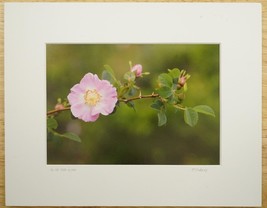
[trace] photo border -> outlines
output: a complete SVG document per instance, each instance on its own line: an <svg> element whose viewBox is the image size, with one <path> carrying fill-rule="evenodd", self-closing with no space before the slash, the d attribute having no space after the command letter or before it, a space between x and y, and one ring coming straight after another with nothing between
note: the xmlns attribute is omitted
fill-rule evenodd
<svg viewBox="0 0 267 208"><path fill-rule="evenodd" d="M11 166L10 161L9 163L11 157L14 153L13 150L11 153L10 151L7 147L10 148L12 145L13 144L9 142L11 141L6 140L6 160L6 173L7 183L12 177L12 172L9 172L13 166ZM15 106L11 106L5 105L6 110L7 108L6 114L6 124L10 123L8 122L7 121L11 121L9 117L10 114L8 113L12 113L8 110ZM10 86L8 84L12 80L9 80L5 79L5 89L8 90L10 90ZM6 138L10 138L10 130L7 124L6 134ZM6 69L10 67L9 63L10 65L9 61L5 60L5 66L7 65ZM8 71L5 71L6 77L11 78L10 75ZM9 104L8 100L12 99L7 95L10 93L6 93L7 97L6 96L7 100L6 102ZM23 127L19 126L18 130L21 131ZM163 206L165 205L169 205L164 203L162 204L158 204ZM247 175L251 170L246 170ZM219 201L216 201L215 204L213 203L212 205L216 205L217 202L220 203ZM226 206L228 204L220 204L218 205L222 205ZM8 187L7 187L6 191L10 191ZM259 98L257 95L256 99L258 100ZM259 115L259 113L261 112L257 112L258 117ZM204 205L210 205L206 203L207 204L201 204ZM36 7L35 10L32 12L36 12ZM257 81L259 78L261 77L257 77ZM42 98L40 102L44 100ZM38 167L38 163L34 165L37 165ZM16 150L19 150L17 147ZM7 38L10 36L6 36ZM259 165L258 163L257 161L257 165ZM31 203L33 202L29 202L27 203ZM237 206L241 206L243 205L239 205ZM7 54L8 56L8 53L4 53ZM261 184L261 181L257 181L260 182ZM259 86L256 87L259 88ZM15 155L13 155L13 156L17 156ZM197 205L199 205L198 202ZM255 206L255 205L256 204L252 205ZM22 37L25 38L27 37ZM18 153L17 151L16 154ZM115 185L117 184L112 184ZM139 204L142 205L144 204ZM242 38L244 38L243 36ZM31 72L33 72L32 70ZM5 91L7 92L9 91ZM36 151L35 153L37 153ZM9 183L8 185L10 185ZM223 202L225 203L225 201ZM75 203L74 205L76 205ZM108 205L110 205L109 203ZM176 203L175 205L177 205ZM182 203L181 205L183 205ZM193 203L192 205L194 205ZM233 205L235 205L234 203ZM261 44L260 45L261 47ZM6 51L6 48L5 49ZM9 57L10 59L10 56ZM13 149L14 151L14 148ZM199 175L199 172L198 173Z"/></svg>
<svg viewBox="0 0 267 208"><path fill-rule="evenodd" d="M201 43L178 43L180 44L172 43L173 44L161 42L163 43L148 43L150 44L142 43L133 43L135 44L127 43L115 43L117 44L109 43L102 44L100 43L94 43L90 44L86 43L79 43L75 44L71 43L65 44L67 43L61 44L63 43L57 44L59 43L46 43L46 47L48 45L53 45L53 44L58 46L62 44L62 45L66 46L67 45L73 45L71 46L78 45L114 45L140 45L152 45L169 45L173 46L176 45L177 47L186 46L200 46L214 45L218 46L219 50L218 51L218 58L217 56L218 60L219 58L218 71L215 73L218 74L219 79L218 80L219 89L216 98L219 102L218 108L219 106L219 112L220 110L220 93L221 95L220 88L220 55L221 57L220 43L207 43L209 44ZM132 163L134 164L128 163L97 163L74 163L58 164L48 163L47 161L47 165L100 165L202 165L200 166L210 165L212 166L221 164L221 145L220 147L221 142L220 137L221 137L220 133L220 113L218 113L218 120L219 122L218 127L219 127L217 135L218 137L218 158L218 163L208 164L189 164L185 163L183 164L177 163L179 164L165 162L167 163ZM46 97L48 100L47 84L48 84L46 81ZM46 150L46 158L48 158L47 149ZM46 148L48 147L48 141L47 139ZM97 76L101 75L100 70ZM46 65L46 77L47 75L47 67ZM149 73L153 74L153 70L149 72ZM185 127L189 124L184 123ZM46 110L48 110L47 105L46 106ZM212 138L213 137L209 137L205 139ZM116 70L114 70L114 71L116 75ZM215 109L214 112L218 112ZM46 135L48 135L48 132L46 132ZM183 114L180 115L183 117ZM48 140L48 136L46 136L47 138ZM214 116L217 117L217 115ZM47 56L47 51L46 54ZM54 109L49 109L52 110ZM208 115L203 115L206 116Z"/></svg>

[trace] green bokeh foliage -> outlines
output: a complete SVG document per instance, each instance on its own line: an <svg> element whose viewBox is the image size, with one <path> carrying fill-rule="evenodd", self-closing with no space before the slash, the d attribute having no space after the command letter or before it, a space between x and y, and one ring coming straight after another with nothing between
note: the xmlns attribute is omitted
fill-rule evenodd
<svg viewBox="0 0 267 208"><path fill-rule="evenodd" d="M219 75L219 44L91 44L47 44L47 110L53 109L58 97L66 98L71 87L80 81L87 72L96 73L100 78L105 64L111 65L118 79L122 79L125 72L129 70L129 60L134 64L142 64L144 71L150 71L150 75L138 80L136 84L143 88L143 94L151 94L157 85L156 80L159 74L173 68L185 69L191 76L188 82L188 90L184 105L193 106L205 104L210 106L214 109L216 117L200 115L198 125L192 128L183 122L183 112L172 109L167 109L167 115L168 121L166 126L158 127L157 112L150 107L152 99L135 100L136 112L122 103L114 114L107 116L101 116L96 122L88 123L72 118L70 111L62 112L57 118L59 125L58 132L74 131L83 139L81 143L62 138L54 137L48 133L47 144L47 164L170 164L187 165L191 164L206 165L219 164L220 146Z"/></svg>

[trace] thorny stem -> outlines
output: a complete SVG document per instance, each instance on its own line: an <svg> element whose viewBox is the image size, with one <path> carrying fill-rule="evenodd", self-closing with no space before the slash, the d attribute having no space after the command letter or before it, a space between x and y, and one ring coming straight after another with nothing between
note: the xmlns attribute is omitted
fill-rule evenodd
<svg viewBox="0 0 267 208"><path fill-rule="evenodd" d="M155 94L153 93L150 95L141 95L141 94L138 96L130 98L126 99L128 98L123 98L119 99L119 102L123 102L126 103L132 101L141 99L156 98L158 97L161 98L159 94ZM66 108L58 109L51 110L47 112L47 116L50 116L60 112L70 110L70 107L64 107ZM174 107L181 110L185 110L185 108L183 106L179 105L174 105Z"/></svg>
<svg viewBox="0 0 267 208"><path fill-rule="evenodd" d="M126 98L119 99L119 102L123 102L125 103L136 100L140 99L155 98L160 97L159 94L155 94L153 93L150 95L142 95L140 94L139 96L126 99ZM70 110L70 107L64 107L66 108L58 109L51 110L47 112L47 116L50 116L60 112Z"/></svg>
<svg viewBox="0 0 267 208"><path fill-rule="evenodd" d="M180 105L173 105L174 107L181 110L185 110L185 107L184 107Z"/></svg>
<svg viewBox="0 0 267 208"><path fill-rule="evenodd" d="M64 107L66 108L58 109L51 110L47 112L47 116L55 114L63 111L70 110L70 107Z"/></svg>
<svg viewBox="0 0 267 208"><path fill-rule="evenodd" d="M126 99L126 98L119 99L120 102L125 102L125 103L136 100L140 99L149 98L153 98L160 97L159 94L155 94L153 93L150 95L142 95L140 94L139 96Z"/></svg>

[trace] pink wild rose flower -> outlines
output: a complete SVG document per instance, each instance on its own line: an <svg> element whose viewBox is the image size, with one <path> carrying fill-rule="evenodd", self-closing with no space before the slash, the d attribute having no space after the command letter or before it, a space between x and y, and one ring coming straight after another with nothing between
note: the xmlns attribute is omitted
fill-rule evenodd
<svg viewBox="0 0 267 208"><path fill-rule="evenodd" d="M81 79L80 83L73 86L70 91L71 91L67 97L71 106L71 111L74 116L86 122L93 122L97 120L100 114L104 115L108 115L112 113L115 107L117 100L117 94L116 89L108 81L104 80L100 80L97 75L93 75L92 73L88 73Z"/></svg>
<svg viewBox="0 0 267 208"><path fill-rule="evenodd" d="M131 71L135 73L136 77L140 77L142 74L142 65L138 64L137 64L132 67Z"/></svg>

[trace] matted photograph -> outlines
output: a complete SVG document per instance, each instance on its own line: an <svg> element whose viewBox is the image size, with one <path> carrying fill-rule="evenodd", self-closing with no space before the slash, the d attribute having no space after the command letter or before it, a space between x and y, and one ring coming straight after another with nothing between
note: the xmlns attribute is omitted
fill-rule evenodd
<svg viewBox="0 0 267 208"><path fill-rule="evenodd" d="M95 3L5 3L5 71L5 201L7 206L210 206L261 206L262 188L261 166L262 118L261 94L262 66L261 52L262 28L261 5L250 3L231 4L211 3Z"/></svg>
<svg viewBox="0 0 267 208"><path fill-rule="evenodd" d="M46 44L47 108L47 164L152 164L195 165L220 165L220 126L219 71L220 65L219 54L219 44Z"/></svg>

